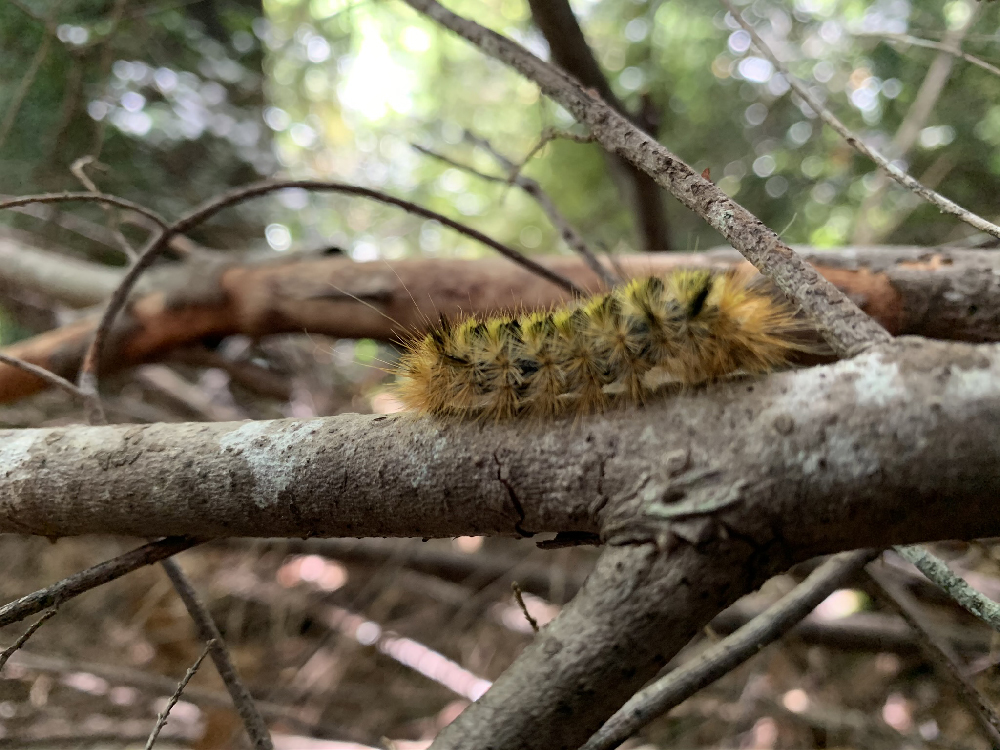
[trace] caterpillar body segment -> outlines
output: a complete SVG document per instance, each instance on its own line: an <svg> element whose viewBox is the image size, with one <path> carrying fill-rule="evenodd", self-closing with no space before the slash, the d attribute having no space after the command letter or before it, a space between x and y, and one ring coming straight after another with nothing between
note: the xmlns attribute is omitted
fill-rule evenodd
<svg viewBox="0 0 1000 750"><path fill-rule="evenodd" d="M550 418L565 414L579 415L603 411L615 403L642 404L655 388L653 376L686 385L708 382L738 373L759 374L784 366L792 353L810 348L797 340L807 327L790 305L746 273L688 270L636 279L606 292L545 312L446 322L409 345L397 368L399 398L410 410L430 415L468 419Z"/></svg>

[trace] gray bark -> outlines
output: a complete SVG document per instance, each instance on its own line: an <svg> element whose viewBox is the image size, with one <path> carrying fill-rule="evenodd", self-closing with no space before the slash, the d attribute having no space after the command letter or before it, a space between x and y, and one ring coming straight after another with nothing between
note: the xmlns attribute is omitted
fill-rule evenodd
<svg viewBox="0 0 1000 750"><path fill-rule="evenodd" d="M0 431L0 531L57 536L94 533L196 536L398 536L443 537L465 534L602 533L615 543L656 539L664 535L664 522L645 513L650 501L714 504L730 531L759 545L782 544L795 559L853 547L993 535L998 530L995 494L1000 482L1000 346L931 342L908 337L851 360L756 380L740 380L664 397L647 408L622 410L603 416L533 423L449 423L403 415L390 417L347 415L320 419L238 423L129 425ZM691 512L672 522L677 534L701 536Z"/></svg>

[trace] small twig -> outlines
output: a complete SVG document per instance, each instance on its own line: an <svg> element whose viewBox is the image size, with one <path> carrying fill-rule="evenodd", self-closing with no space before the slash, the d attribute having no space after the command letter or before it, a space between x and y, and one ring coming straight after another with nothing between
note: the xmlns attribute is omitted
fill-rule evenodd
<svg viewBox="0 0 1000 750"><path fill-rule="evenodd" d="M964 580L949 569L945 562L922 546L894 546L894 551L918 568L927 578L938 586L966 610L985 622L996 631L1000 632L1000 605L974 589Z"/></svg>
<svg viewBox="0 0 1000 750"><path fill-rule="evenodd" d="M15 623L44 610L56 606L89 590L105 584L139 568L154 563L197 545L199 542L186 538L170 537L140 547L69 577L41 590L29 594L0 608L0 627Z"/></svg>
<svg viewBox="0 0 1000 750"><path fill-rule="evenodd" d="M941 51L931 63L891 142L885 147L885 155L896 160L903 159L912 149L938 101L950 76L955 61L953 56ZM877 230L872 222L872 212L881 205L884 194L890 183L890 178L883 172L876 172L873 187L857 209L853 237L855 244L871 244L875 236L884 236L898 224L899 220ZM959 46L975 21L979 8L972 10L965 21L957 27L948 29L944 42L954 46ZM932 189L937 186L926 181L923 174L919 182ZM920 199L908 193L907 198L914 199L919 206Z"/></svg>
<svg viewBox="0 0 1000 750"><path fill-rule="evenodd" d="M333 192L359 196L400 208L412 214L436 221L491 248L541 277L575 295L582 295L583 291L569 280L513 249L468 226L427 208L373 189L343 183L308 180L276 180L260 182L228 191L206 202L173 224L167 232L168 238L201 224L224 208L282 189L295 188L318 192Z"/></svg>
<svg viewBox="0 0 1000 750"><path fill-rule="evenodd" d="M554 226L559 230L560 235L569 247L583 257L588 266L602 281L606 286L611 287L622 282L603 266L587 245L584 239L562 214L551 199L536 181L518 174L514 183L535 200ZM486 174L427 148L415 144L411 144L415 150L489 182L507 184L507 179ZM512 169L514 164L494 150L487 142L466 132L466 137L487 150L506 169Z"/></svg>
<svg viewBox="0 0 1000 750"><path fill-rule="evenodd" d="M59 388L78 398L86 400L86 395L73 383L54 373L39 366L16 357L0 352L0 363L17 368L30 373L44 380L49 384Z"/></svg>
<svg viewBox="0 0 1000 750"><path fill-rule="evenodd" d="M47 611L36 621L9 647L0 652L0 672L12 655L25 644L30 637L39 629L41 625L57 613L57 608L53 607Z"/></svg>
<svg viewBox="0 0 1000 750"><path fill-rule="evenodd" d="M893 164L881 154L870 148L815 97L803 83L794 77L757 33L753 26L744 19L731 0L720 0L737 22L751 37L755 46L775 67L786 79L791 87L809 106L817 115L841 136L857 151L871 160L897 182L943 212L953 215L964 222L995 237L1000 238L1000 227L967 210L956 203L923 185L910 175Z"/></svg>
<svg viewBox="0 0 1000 750"><path fill-rule="evenodd" d="M92 164L99 169L105 165L98 164L92 155L86 155L75 160L69 167L70 171L85 188L92 193L101 193L98 187L85 172L85 167Z"/></svg>
<svg viewBox="0 0 1000 750"><path fill-rule="evenodd" d="M1000 747L1000 719L984 695L979 692L966 675L959 659L949 644L930 630L924 622L919 604L913 596L876 566L872 565L866 571L884 602L904 618L910 626L920 637L922 649L942 677L950 681L967 707L974 716L987 739L993 747Z"/></svg>
<svg viewBox="0 0 1000 750"><path fill-rule="evenodd" d="M539 626L537 621L529 612L523 599L523 593L520 586L516 581L511 581L511 588L515 599L527 621L535 633L539 633Z"/></svg>
<svg viewBox="0 0 1000 750"><path fill-rule="evenodd" d="M64 192L19 196L15 198L0 201L0 209L12 208L37 203L84 202L97 202L131 210L146 217L160 228L164 230L169 226L168 222L155 211L123 198L109 194L85 192Z"/></svg>
<svg viewBox="0 0 1000 750"><path fill-rule="evenodd" d="M995 75L1000 77L1000 68L982 59L966 53L956 46L942 42L928 40L905 34L901 34L870 32L855 34L860 37L871 37L937 50L961 59L969 63L977 66Z"/></svg>
<svg viewBox="0 0 1000 750"><path fill-rule="evenodd" d="M225 685L242 720L249 738L255 750L273 750L273 745L267 725L254 703L252 697L237 673L221 635L210 614L176 561L167 559L160 562L195 624L200 639L206 642L216 668Z"/></svg>
<svg viewBox="0 0 1000 750"><path fill-rule="evenodd" d="M514 184L524 167L551 141L561 139L583 144L595 142L594 136L590 134L577 134L567 131L558 130L554 128L546 128L542 133L538 141L529 151L520 163L510 166L507 184Z"/></svg>
<svg viewBox="0 0 1000 750"><path fill-rule="evenodd" d="M134 261L136 257L136 251L118 227L120 223L120 214L110 206L104 205L108 219L108 228L118 246L130 261ZM106 169L105 165L100 164L91 154L76 159L70 166L71 173L92 193L101 193L95 182L86 174L85 169L89 164L98 169Z"/></svg>
<svg viewBox="0 0 1000 750"><path fill-rule="evenodd" d="M737 667L767 645L778 639L804 618L829 595L879 554L878 550L859 550L838 554L823 563L792 591L751 621L692 660L637 693L590 738L581 750L606 750L617 747L645 725Z"/></svg>
<svg viewBox="0 0 1000 750"><path fill-rule="evenodd" d="M169 699L163 711L159 713L154 727L145 744L145 750L151 750L156 740L167 720L170 712L179 700L185 688L196 673L214 645L215 641L209 641L195 662L188 670Z"/></svg>

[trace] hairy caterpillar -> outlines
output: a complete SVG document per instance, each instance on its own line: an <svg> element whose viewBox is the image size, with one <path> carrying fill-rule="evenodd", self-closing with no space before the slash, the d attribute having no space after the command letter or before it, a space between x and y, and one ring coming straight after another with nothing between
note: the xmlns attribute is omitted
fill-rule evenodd
<svg viewBox="0 0 1000 750"><path fill-rule="evenodd" d="M410 341L397 369L399 399L411 410L429 415L500 420L515 417L551 417L566 413L583 414L602 411L614 403L642 403L663 379L693 385L740 373L761 374L786 364L791 354L806 347L795 338L805 327L793 308L756 279L739 272L718 273L706 270L681 270L668 275L639 278L608 291L546 312L446 321L426 335Z"/></svg>

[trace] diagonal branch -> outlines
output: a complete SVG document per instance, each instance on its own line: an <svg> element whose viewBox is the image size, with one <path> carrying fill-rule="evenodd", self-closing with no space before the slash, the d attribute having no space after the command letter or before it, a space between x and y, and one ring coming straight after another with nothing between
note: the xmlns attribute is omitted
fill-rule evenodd
<svg viewBox="0 0 1000 750"><path fill-rule="evenodd" d="M249 691L240 679L219 631L206 607L199 597L176 561L172 559L165 559L161 564L195 624L199 638L204 641L218 672L230 694L237 712L242 720L254 750L273 750L273 744L265 721L257 708Z"/></svg>
<svg viewBox="0 0 1000 750"><path fill-rule="evenodd" d="M56 606L87 591L116 579L138 568L158 562L196 545L197 541L181 538L167 538L143 546L101 563L47 587L0 607L0 627L23 620L31 615Z"/></svg>
<svg viewBox="0 0 1000 750"><path fill-rule="evenodd" d="M865 315L844 295L822 277L755 217L708 180L698 174L664 147L651 138L564 72L546 63L512 41L448 10L434 0L405 0L407 4L476 45L486 54L514 68L538 85L546 95L564 107L580 122L589 126L593 136L605 149L626 159L647 174L689 208L700 215L810 316L836 353L843 356L853 355L875 342L889 340L886 331Z"/></svg>
<svg viewBox="0 0 1000 750"><path fill-rule="evenodd" d="M472 143L485 149L504 168L513 174L514 184L535 200L567 245L584 259L588 266L602 281L606 287L611 287L622 281L602 265L587 245L583 238L536 181L521 174L512 172L517 167L484 140L466 132L466 139ZM414 144L413 148L422 153L475 176L487 182L506 184L508 179L482 173L468 165L461 163L427 148Z"/></svg>
<svg viewBox="0 0 1000 750"><path fill-rule="evenodd" d="M631 114L613 92L592 51L567 0L529 0L533 19L548 42L554 61L586 87L594 89L615 110L654 137L653 123L641 121L641 117ZM670 251L669 228L664 204L660 189L652 179L623 158L609 154L613 171L626 193L635 213L643 248L647 252Z"/></svg>
<svg viewBox="0 0 1000 750"><path fill-rule="evenodd" d="M942 677L952 684L959 696L978 723L981 732L993 747L1000 747L1000 718L985 696L976 688L964 673L962 664L948 643L927 627L916 599L881 570L872 564L866 571L869 577L875 584L881 599L905 619L910 626L920 637L923 651Z"/></svg>
<svg viewBox="0 0 1000 750"><path fill-rule="evenodd" d="M609 750L618 746L650 722L731 671L790 630L837 588L879 554L876 549L842 553L825 562L791 592L727 638L705 650L695 658L637 693L603 725L580 750Z"/></svg>
<svg viewBox="0 0 1000 750"><path fill-rule="evenodd" d="M942 50L931 63L915 97L898 128L886 152L894 159L903 159L913 147L939 99L949 78L954 61L954 50L958 48L977 18L979 11L978 5L968 1L969 13L965 21L957 28L949 28L942 44L953 51ZM863 245L871 244L877 236L886 236L886 231L878 231L872 223L872 215L880 206L889 182L885 172L877 172L874 186L862 202L856 214L853 237L855 243Z"/></svg>
<svg viewBox="0 0 1000 750"><path fill-rule="evenodd" d="M916 546L897 546L894 551L915 566L930 580L938 586L963 608L986 623L1000 633L1000 605L973 588L964 580L949 569L945 562L922 547Z"/></svg>
<svg viewBox="0 0 1000 750"><path fill-rule="evenodd" d="M721 0L735 19L751 37L754 44L786 79L793 90L835 131L852 147L875 163L895 181L943 212L953 215L973 227L1000 239L1000 227L971 212L925 186L865 144L858 136L851 131L811 93L807 87L790 73L787 68L775 55L757 33L753 26L746 22L730 0Z"/></svg>

